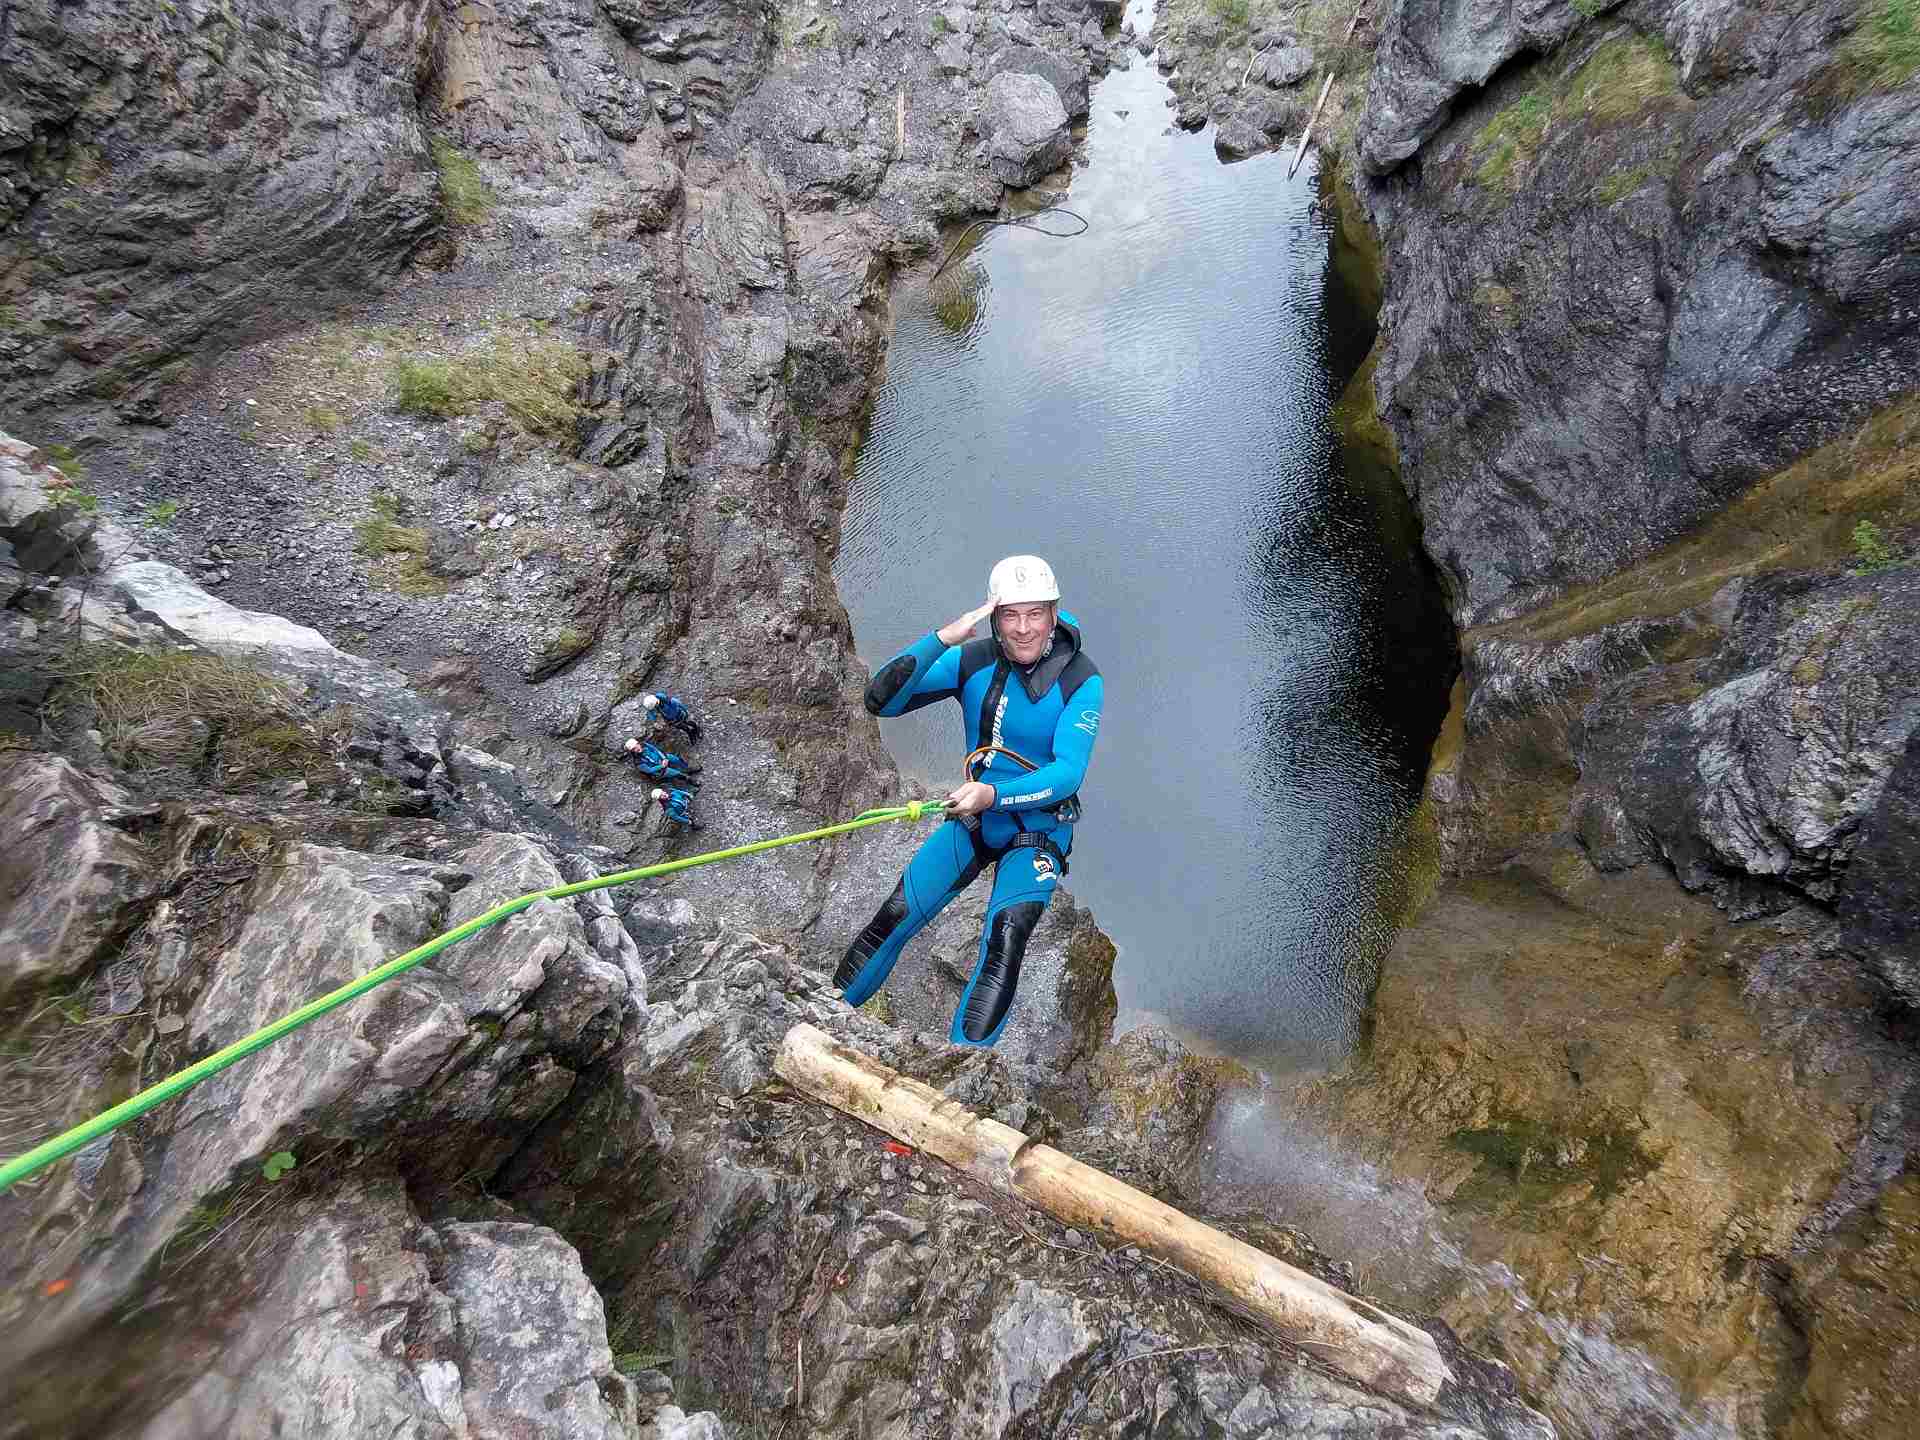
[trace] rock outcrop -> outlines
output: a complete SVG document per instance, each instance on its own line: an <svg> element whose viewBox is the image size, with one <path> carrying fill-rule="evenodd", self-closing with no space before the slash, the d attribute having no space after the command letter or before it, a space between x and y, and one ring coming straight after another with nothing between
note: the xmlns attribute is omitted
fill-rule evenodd
<svg viewBox="0 0 1920 1440"><path fill-rule="evenodd" d="M437 231L436 176L415 98L428 79L436 6L416 0L363 13L293 0L148 7L98 0L78 5L35 1L10 7L0 47L0 397L9 415L103 403L130 419L157 419L195 359L285 324L290 307L315 306L391 282Z"/></svg>
<svg viewBox="0 0 1920 1440"><path fill-rule="evenodd" d="M1589 15L1578 7L1494 8L1410 0L1389 12L1357 144L1388 273L1381 340L1364 376L1461 622L1464 676L1429 779L1429 806L1449 876L1383 968L1369 1053L1320 1096L1321 1113L1352 1147L1443 1199L1482 1259L1510 1264L1542 1309L1647 1351L1677 1384L1676 1410L1632 1425L1712 1424L1740 1436L1897 1436L1912 1423L1893 1370L1920 1340L1905 1320L1852 1351L1902 1248L1920 1080L1912 1049L1911 889L1891 858L1910 838L1907 763L1920 706L1900 662L1911 596L1920 280L1910 247L1920 95L1873 77L1874 13L1644 4ZM1619 1419L1553 1379L1567 1354L1501 1296L1465 1295L1447 1313L1469 1334L1499 1345L1569 1434L1603 1433Z"/></svg>
<svg viewBox="0 0 1920 1440"><path fill-rule="evenodd" d="M1152 1190L1180 1198L1167 1161L1197 1144L1214 1092L1186 1086L1180 1108L1108 1106L1094 1127L1065 1130L1039 1091L1082 1074L906 1035L844 1008L821 969L787 947L697 915L686 901L595 895L540 902L222 1073L0 1201L0 1223L42 1242L8 1250L5 1436L402 1433L592 1437L728 1433L667 1399L695 1395L742 1419L780 1413L814 1433L881 1434L926 1416L945 1434L1003 1437L1072 1425L1129 1434L1140 1413L1242 1433L1546 1440L1502 1367L1447 1346L1456 1381L1428 1415L1364 1393L1230 1315L1154 1263L998 1201L772 1080L774 1047L795 1020L827 1026L965 1104L1046 1134ZM429 820L358 827L363 849L316 842L311 823L172 808L146 830L167 899L152 899L143 877L119 898L141 912L138 927L67 1005L37 1009L16 1032L37 1058L25 1088L9 1073L3 1114L40 1132L94 1110L134 1055L142 1077L168 1072L347 976L508 896L592 871L532 836L451 831ZM1337 1284L1351 1281L1298 1234L1245 1216L1221 1223ZM65 761L16 752L3 781L30 791ZM1155 1058L1178 1088L1185 1055L1164 1043ZM82 822L101 824L113 801L102 793Z"/></svg>
<svg viewBox="0 0 1920 1440"><path fill-rule="evenodd" d="M1463 624L1495 622L1612 575L1682 537L1772 474L1911 391L1920 372L1920 264L1904 240L1920 220L1920 117L1909 88L1846 90L1849 57L1828 38L1851 22L1850 4L1805 17L1709 26L1687 6L1636 6L1589 22L1567 7L1501 12L1497 24L1476 25L1477 8L1437 2L1400 5L1388 23L1358 144L1376 168L1400 165L1369 194L1390 267L1377 386L1424 521L1429 550L1451 585ZM1762 32L1779 42L1762 66L1748 54Z"/></svg>
<svg viewBox="0 0 1920 1440"><path fill-rule="evenodd" d="M987 122L991 139L991 161L995 177L1016 188L1028 187L1059 166L1072 150L1066 110L1051 81L1032 73L1006 72L996 75L988 86Z"/></svg>

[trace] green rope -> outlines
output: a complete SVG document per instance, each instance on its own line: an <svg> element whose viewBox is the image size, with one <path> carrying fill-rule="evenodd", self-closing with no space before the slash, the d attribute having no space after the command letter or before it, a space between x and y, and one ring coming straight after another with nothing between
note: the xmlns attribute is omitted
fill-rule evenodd
<svg viewBox="0 0 1920 1440"><path fill-rule="evenodd" d="M905 805L866 811L851 821L542 890L511 899L393 959L153 1085L87 1121L0 1165L0 1193L26 1178L337 1007L416 966L445 949L543 899L560 899L790 845L824 839L883 823L943 814L943 803L914 801Z"/></svg>

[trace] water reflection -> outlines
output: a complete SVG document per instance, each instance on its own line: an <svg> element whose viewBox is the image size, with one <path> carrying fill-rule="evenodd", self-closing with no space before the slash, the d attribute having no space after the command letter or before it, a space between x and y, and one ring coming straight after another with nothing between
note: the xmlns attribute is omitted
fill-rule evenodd
<svg viewBox="0 0 1920 1440"><path fill-rule="evenodd" d="M1289 182L1282 155L1219 166L1209 140L1168 126L1164 84L1146 63L1097 87L1085 158L1065 201L1093 227L1077 240L995 229L935 287L898 294L889 363L851 491L837 575L869 665L977 601L994 559L1029 549L1051 558L1107 681L1108 708L1069 882L1119 944L1121 1001L1243 1056L1325 1059L1348 1045L1389 930L1396 858L1443 702L1448 636L1395 489L1345 475L1328 424L1336 389L1371 339L1370 321L1328 294L1328 238L1309 170ZM902 768L934 781L952 776L960 754L957 713L943 706L886 727Z"/></svg>

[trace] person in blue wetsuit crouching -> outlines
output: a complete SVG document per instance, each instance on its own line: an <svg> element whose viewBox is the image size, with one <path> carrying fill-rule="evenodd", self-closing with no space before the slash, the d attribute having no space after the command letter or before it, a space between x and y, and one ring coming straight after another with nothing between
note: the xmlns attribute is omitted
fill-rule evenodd
<svg viewBox="0 0 1920 1440"><path fill-rule="evenodd" d="M948 820L926 840L879 911L848 949L837 970L835 982L850 1005L861 1005L883 985L905 945L991 864L996 871L976 964L952 1021L950 1039L959 1045L992 1046L1011 1014L1025 946L1067 866L1081 785L1097 735L1103 706L1103 680L1083 649L1077 620L1059 609L1059 590L1050 565L1036 556L1012 556L992 568L987 603L926 636L880 668L865 694L867 710L881 717L898 716L945 699L960 701L968 747L997 746L1033 762L1031 771L1002 753L990 753L984 770L948 795ZM987 638L969 639L982 618L990 620Z"/></svg>

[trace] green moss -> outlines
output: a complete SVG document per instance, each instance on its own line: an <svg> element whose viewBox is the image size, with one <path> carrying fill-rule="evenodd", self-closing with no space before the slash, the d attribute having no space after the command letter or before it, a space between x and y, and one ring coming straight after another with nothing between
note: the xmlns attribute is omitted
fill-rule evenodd
<svg viewBox="0 0 1920 1440"><path fill-rule="evenodd" d="M1731 579L1749 574L1855 563L1854 532L1863 518L1884 529L1920 527L1920 391L1914 391L1869 418L1854 430L1760 482L1692 534L1609 579L1572 590L1557 601L1510 621L1477 629L1464 638L1469 646L1484 637L1510 638L1553 645L1625 620L1673 616L1703 603Z"/></svg>
<svg viewBox="0 0 1920 1440"><path fill-rule="evenodd" d="M1591 1187L1591 1200L1603 1204L1622 1188L1650 1172L1659 1160L1640 1146L1637 1136L1618 1123L1590 1130L1558 1129L1528 1117L1514 1116L1484 1127L1455 1130L1446 1141L1452 1149L1477 1157L1479 1164L1474 1176L1453 1193L1452 1204L1477 1209L1535 1208L1576 1184Z"/></svg>
<svg viewBox="0 0 1920 1440"><path fill-rule="evenodd" d="M554 633L543 646L542 657L549 664L563 663L584 652L592 643L593 637L590 632L571 626L565 626Z"/></svg>
<svg viewBox="0 0 1920 1440"><path fill-rule="evenodd" d="M168 525L176 518L182 503L176 499L169 499L147 506L146 515L147 522L158 527Z"/></svg>
<svg viewBox="0 0 1920 1440"><path fill-rule="evenodd" d="M1551 131L1576 122L1618 123L1635 117L1657 102L1683 102L1678 86L1678 71L1663 43L1656 38L1627 33L1606 40L1571 72L1554 76L1543 61L1535 87L1496 113L1476 135L1469 149L1476 181L1484 187L1509 194L1517 189L1518 181Z"/></svg>
<svg viewBox="0 0 1920 1440"><path fill-rule="evenodd" d="M431 144L432 159L438 174L443 207L448 220L456 225L467 226L479 224L489 216L496 204L496 196L481 176L477 163L446 140L437 137Z"/></svg>
<svg viewBox="0 0 1920 1440"><path fill-rule="evenodd" d="M1594 189L1595 200L1604 205L1611 205L1639 190L1657 171L1652 164L1642 164L1613 172L1600 182Z"/></svg>

